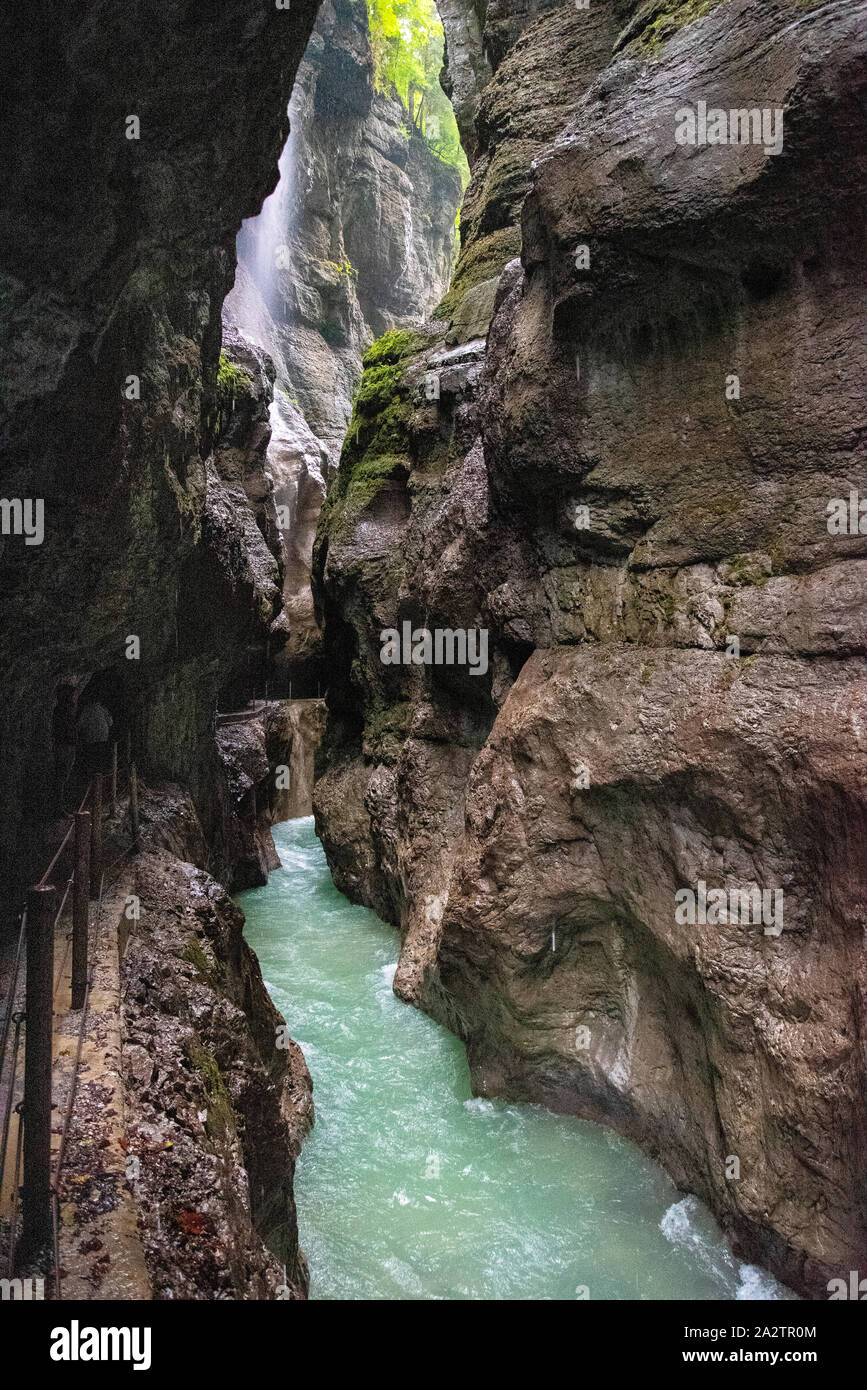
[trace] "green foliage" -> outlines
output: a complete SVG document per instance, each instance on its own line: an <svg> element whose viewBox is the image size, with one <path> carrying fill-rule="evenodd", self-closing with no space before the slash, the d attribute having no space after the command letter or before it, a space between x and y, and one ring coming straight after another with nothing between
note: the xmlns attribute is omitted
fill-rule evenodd
<svg viewBox="0 0 867 1390"><path fill-rule="evenodd" d="M326 259L310 258L310 264L327 284L333 284L332 276L337 275L338 283L349 283L358 280L358 271L351 263L348 258L340 261Z"/></svg>
<svg viewBox="0 0 867 1390"><path fill-rule="evenodd" d="M393 87L406 108L410 109L410 94L413 89L424 90L433 74L429 71L437 57L436 50L438 40L440 67L442 59L442 31L436 10L431 0L367 0L370 35L375 65L377 89L384 92Z"/></svg>
<svg viewBox="0 0 867 1390"><path fill-rule="evenodd" d="M362 364L365 369L387 363L396 365L402 363L420 344L419 336L412 330L397 329L386 332L365 351Z"/></svg>
<svg viewBox="0 0 867 1390"><path fill-rule="evenodd" d="M465 186L469 176L467 162L460 142L453 110L438 81L443 59L443 29L433 0L366 0L371 44L375 66L375 82L378 92L391 92L399 98L408 114L410 137L414 132L424 137L433 153L443 161L459 169Z"/></svg>

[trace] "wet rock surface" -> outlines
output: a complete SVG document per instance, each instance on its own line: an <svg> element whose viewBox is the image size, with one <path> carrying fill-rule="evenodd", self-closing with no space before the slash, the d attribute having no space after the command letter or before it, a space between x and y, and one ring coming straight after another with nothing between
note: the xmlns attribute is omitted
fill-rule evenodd
<svg viewBox="0 0 867 1390"><path fill-rule="evenodd" d="M324 703L317 700L263 701L250 713L242 712L237 722L227 724L216 730L216 742L225 788L222 839L232 867L227 880L233 892L266 883L269 872L279 864L271 833L271 826L282 821L311 814L314 760L324 725Z"/></svg>
<svg viewBox="0 0 867 1390"><path fill-rule="evenodd" d="M45 502L42 543L2 537L1 887L8 915L44 864L42 826L58 817L50 719L59 684L100 688L142 776L141 918L127 940L124 1072L149 1274L157 1297L303 1297L306 1279L294 1221L291 1166L311 1111L307 1071L267 998L225 884L260 881L268 866L269 763L302 728L277 712L260 728L214 737L214 714L259 695L274 645L304 667L327 663L329 722L318 763L316 816L338 886L400 926L404 943L395 988L466 1038L477 1089L531 1098L615 1124L654 1151L684 1187L701 1192L741 1247L809 1297L865 1262L863 1053L865 533L827 528L828 500L866 492L857 301L863 286L864 74L856 5L732 0L712 6L444 2L451 84L473 166L456 277L438 305L450 224L422 230L408 214L409 185L441 197L370 84L369 57L344 4L323 7L323 40L302 77L311 168L304 223L260 344L220 331L239 227L276 183L288 93L315 19L315 4L187 7L147 0L122 8L97 1L59 10L35 42L23 12L7 28L3 165L25 196L3 202L2 494ZM784 146L676 144L676 112L698 101L784 112ZM77 1210L95 1224L121 1208L120 1175L98 1157L115 1119L110 1090L89 1075L71 1142L97 1151ZM380 632L403 624L487 632L485 667L383 665ZM699 884L784 892L783 928L676 919L676 892ZM316 514L368 334L379 330L318 531L315 612L305 579ZM106 1252L81 1231L90 1290L102 1288ZM427 276L431 324L405 326L411 299ZM281 355L302 393L271 408ZM293 510L294 550L281 538L277 505Z"/></svg>
<svg viewBox="0 0 867 1390"><path fill-rule="evenodd" d="M260 543L210 464L219 423L217 380L221 306L234 274L234 240L244 217L254 214L277 177L276 162L287 132L285 101L315 17L315 0L302 0L288 12L261 4L243 15L227 0L194 14L182 6L147 0L122 10L97 2L64 10L35 36L24 12L8 24L5 48L9 118L4 124L3 164L18 193L4 202L0 233L8 331L2 346L3 497L43 499L45 534L41 545L24 546L22 536L3 536L0 556L5 613L0 645L7 684L0 731L7 770L0 793L2 888L13 900L33 869L29 852L54 799L51 723L56 688L65 679L81 692L95 676L112 692L116 729L134 726L137 757L156 774L189 782L206 825L216 768L207 734L215 704L254 640L264 650L277 578ZM127 659L127 636L139 638L140 658Z"/></svg>
<svg viewBox="0 0 867 1390"><path fill-rule="evenodd" d="M52 712L61 683L106 703L123 753L127 739L139 772L143 856L137 893L144 908L127 946L123 1087L153 1296L185 1298L304 1297L306 1277L297 1242L292 1186L292 1161L312 1112L306 1068L294 1044L275 1049L278 1020L224 885L267 850L268 828L228 796L227 770L242 777L250 750L235 749L221 761L214 737L215 713L262 693L273 626L280 616L285 559L266 456L275 366L261 349L228 334L221 360L221 310L234 275L236 234L277 181L277 160L288 130L285 106L315 18L317 3L190 6L146 0L122 8L90 0L34 25L23 11L5 26L3 164L16 196L4 198L0 220L4 314L0 414L3 496L44 503L44 535L36 545L4 533L0 547L4 614L0 642L6 684L0 727L5 773L0 790L0 931L20 904L22 888L46 867L44 827L63 811L53 763ZM100 1224L130 1211L124 1170L104 1158L103 1139L115 1143L116 1106L93 1064L70 1133L83 1184L67 1193L69 1231L85 1223L75 1276L83 1296L100 1297L112 1248ZM271 780L256 748L251 772ZM129 850L128 826L118 830L119 852Z"/></svg>
<svg viewBox="0 0 867 1390"><path fill-rule="evenodd" d="M285 1022L269 1000L256 959L243 940L243 915L212 876L162 850L140 857L135 880L142 913L130 935L123 963L124 1003L123 1053L127 1103L128 1170L141 1215L146 1264L156 1298L298 1299L306 1297L306 1265L299 1249L293 1187L294 1162L313 1119L312 1084L300 1049L286 1035Z"/></svg>

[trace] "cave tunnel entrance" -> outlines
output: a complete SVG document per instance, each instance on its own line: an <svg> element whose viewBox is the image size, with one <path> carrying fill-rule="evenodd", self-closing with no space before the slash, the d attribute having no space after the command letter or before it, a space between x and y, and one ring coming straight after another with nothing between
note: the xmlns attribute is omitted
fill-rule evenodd
<svg viewBox="0 0 867 1390"><path fill-rule="evenodd" d="M52 790L53 809L68 815L80 804L90 777L95 772L106 773L110 770L113 743L123 749L132 732L133 704L123 670L118 664L93 673L76 692L73 682L63 682L58 686L52 718L52 739L54 759L54 784Z"/></svg>

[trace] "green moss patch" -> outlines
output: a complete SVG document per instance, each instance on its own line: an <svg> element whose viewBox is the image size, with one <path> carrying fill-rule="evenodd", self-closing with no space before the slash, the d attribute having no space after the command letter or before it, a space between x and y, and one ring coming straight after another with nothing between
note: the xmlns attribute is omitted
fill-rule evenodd
<svg viewBox="0 0 867 1390"><path fill-rule="evenodd" d="M519 226L512 226L500 229L483 238L471 242L462 253L449 291L432 313L432 318L451 320L464 295L472 288L500 274L506 264L521 253L521 234Z"/></svg>
<svg viewBox="0 0 867 1390"><path fill-rule="evenodd" d="M199 942L194 940L188 943L182 953L182 959L192 965L205 982L211 985L219 984L220 976L219 968L210 962Z"/></svg>
<svg viewBox="0 0 867 1390"><path fill-rule="evenodd" d="M399 701L389 705L380 695L375 695L370 703L365 706L364 725L364 752L374 761L393 762L397 758L408 735L415 705L408 701Z"/></svg>
<svg viewBox="0 0 867 1390"><path fill-rule="evenodd" d="M237 403L252 396L254 392L254 383L249 374L230 360L225 353L221 352L219 360L216 382L216 395L213 425L215 440L221 436L232 419Z"/></svg>
<svg viewBox="0 0 867 1390"><path fill-rule="evenodd" d="M233 1138L237 1132L236 1118L230 1097L215 1057L196 1037L188 1041L185 1047L186 1055L191 1065L200 1074L207 1101L206 1132L215 1143L222 1143Z"/></svg>
<svg viewBox="0 0 867 1390"><path fill-rule="evenodd" d="M369 348L363 359L363 372L337 474L323 508L321 526L330 534L356 517L372 500L386 480L407 477L409 470L409 430L413 412L409 390L404 384L404 373L411 358L428 344L426 337L411 330L394 330L384 335Z"/></svg>
<svg viewBox="0 0 867 1390"><path fill-rule="evenodd" d="M251 395L253 388L253 382L251 377L241 368L232 362L225 353L221 351L217 375L217 392L218 404L221 408L239 399Z"/></svg>
<svg viewBox="0 0 867 1390"><path fill-rule="evenodd" d="M398 364L405 361L407 357L424 346L424 337L412 330L393 330L384 334L368 348L364 355L362 364L365 369L386 364Z"/></svg>
<svg viewBox="0 0 867 1390"><path fill-rule="evenodd" d="M632 42L641 51L655 55L670 38L682 28L707 15L722 0L674 0L649 0L640 7L616 46Z"/></svg>

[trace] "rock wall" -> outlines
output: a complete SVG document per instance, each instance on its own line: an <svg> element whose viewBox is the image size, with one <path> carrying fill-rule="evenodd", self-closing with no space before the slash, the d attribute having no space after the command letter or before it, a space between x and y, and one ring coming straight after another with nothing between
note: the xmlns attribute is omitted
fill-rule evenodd
<svg viewBox="0 0 867 1390"><path fill-rule="evenodd" d="M155 1299L301 1299L307 1296L307 1268L299 1245L293 1186L295 1160L313 1120L312 1085L300 1048L286 1036L285 1021L269 1000L257 960L243 938L243 915L220 884L202 868L208 853L192 806L166 789L149 801L143 853L136 859L131 889L139 899L139 918L130 927L122 960L124 1105L128 1176L138 1207L147 1276Z"/></svg>
<svg viewBox="0 0 867 1390"><path fill-rule="evenodd" d="M265 348L275 362L277 377L268 463L278 505L285 507L284 606L275 631L274 650L284 694L291 678L295 695L315 695L326 680L310 588L313 539L329 473L336 467L360 376L362 354L373 338L386 330L416 322L437 303L448 285L455 247L454 223L461 193L459 171L439 159L422 136L412 131L400 102L376 91L366 7L355 0L325 0L298 74L290 108L291 134L281 159L281 182L261 217L245 225L239 240L239 269L224 311L225 322Z"/></svg>
<svg viewBox="0 0 867 1390"><path fill-rule="evenodd" d="M212 469L222 300L233 278L235 239L243 218L254 214L276 177L276 160L286 136L285 102L316 14L315 0L300 0L289 13L261 0L244 10L222 0L195 14L186 5L143 0L121 9L94 0L61 12L35 35L23 13L7 25L5 87L11 108L4 128L2 165L15 195L3 199L0 239L8 332L2 347L2 492L5 499L40 499L44 505L44 540L28 546L21 535L3 535L0 562L4 613L0 643L6 694L0 719L5 772L0 797L4 889L15 901L43 820L53 807L51 717L57 685L68 680L81 689L96 675L118 692L118 721L136 723L141 764L155 774L184 777L194 789L204 821L216 770L208 729L219 693L257 630L263 647L280 593L265 539L237 517L226 487ZM140 658L127 659L129 635L140 638ZM225 596L215 622L214 576Z"/></svg>
<svg viewBox="0 0 867 1390"><path fill-rule="evenodd" d="M182 1129L186 1195L213 1181L209 1255L196 1265L188 1249L157 1276L180 1297L270 1293L284 1263L292 1297L304 1292L292 1201L286 1064L263 1047L275 1017L240 935L240 917L208 870L228 884L236 872L239 836L214 735L214 710L255 693L266 669L271 629L281 608L283 554L271 481L265 471L274 365L240 338L220 361L222 303L233 281L237 232L274 185L287 130L286 102L315 18L317 0L294 0L291 12L265 0L192 6L174 0L136 0L124 6L89 0L44 18L20 12L4 26L2 166L10 187L0 210L0 270L7 332L0 343L3 534L0 546L3 780L0 784L0 892L5 924L20 906L23 886L45 868L61 802L53 766L52 713L60 684L99 695L110 708L122 744L128 731L143 783L143 822L157 857L141 869L150 915L132 946L129 1052L156 1071L140 1096L141 1124ZM172 857L175 815L182 801L197 827L196 870ZM26 544L13 508L26 502L43 511L44 533ZM170 779L181 787L167 804L151 801L146 790ZM197 1167L212 1108L220 1136L209 1135L207 1169ZM195 937L186 975L165 974ZM197 1233L173 1226L176 1245ZM172 1092L184 1120L168 1116Z"/></svg>
<svg viewBox="0 0 867 1390"><path fill-rule="evenodd" d="M220 835L211 838L211 863L220 856L231 866L221 876L234 892L266 883L269 872L279 864L270 829L276 823L311 814L314 762L324 727L324 702L317 700L263 701L251 718L245 712L239 720L223 724L215 733L222 778Z"/></svg>
<svg viewBox="0 0 867 1390"><path fill-rule="evenodd" d="M350 432L317 534L315 582L329 665L328 721L315 796L317 823L338 886L399 926L404 943L394 988L465 1038L477 1091L526 1098L615 1125L661 1159L680 1185L706 1199L741 1251L811 1298L866 1260L864 1069L865 626L858 599L867 547L863 531L830 534L827 504L867 485L857 392L865 361L854 309L863 286L864 64L854 3L820 7L731 0L711 7L613 4L442 8L464 127L475 111L473 176L462 217L463 248L450 291L425 329L388 336L370 350ZM678 144L676 112L698 105L784 112L784 147ZM381 632L402 626L487 631L487 665L383 664ZM677 920L677 892L706 887L783 891L784 923ZM466 61L474 19L482 30L483 60ZM427 399L427 373L439 376L440 400Z"/></svg>
<svg viewBox="0 0 867 1390"><path fill-rule="evenodd" d="M271 765L282 763L287 772L275 786L270 815L272 824L312 814L315 757L323 734L325 722L325 706L322 700L295 700L271 703L266 713L265 730Z"/></svg>

